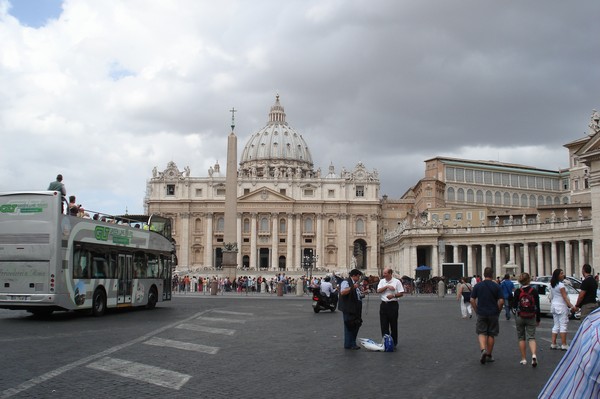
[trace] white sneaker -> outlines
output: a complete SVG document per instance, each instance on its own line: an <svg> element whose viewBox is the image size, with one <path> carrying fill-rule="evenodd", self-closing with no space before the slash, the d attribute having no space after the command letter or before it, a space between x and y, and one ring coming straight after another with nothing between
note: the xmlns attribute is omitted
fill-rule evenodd
<svg viewBox="0 0 600 399"><path fill-rule="evenodd" d="M564 351L568 350L569 348L569 346L567 345L561 345L560 349Z"/></svg>
<svg viewBox="0 0 600 399"><path fill-rule="evenodd" d="M550 350L551 349L555 350L560 348L559 347L557 344L551 344L550 346Z"/></svg>

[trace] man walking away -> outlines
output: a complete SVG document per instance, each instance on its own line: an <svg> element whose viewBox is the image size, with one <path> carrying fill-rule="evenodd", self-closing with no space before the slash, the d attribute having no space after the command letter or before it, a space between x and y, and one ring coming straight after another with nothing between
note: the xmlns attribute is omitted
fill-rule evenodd
<svg viewBox="0 0 600 399"><path fill-rule="evenodd" d="M596 299L598 284L592 275L592 267L588 264L584 264L582 267L582 273L584 278L580 287L579 296L575 307L581 309L581 321L599 306Z"/></svg>
<svg viewBox="0 0 600 399"><path fill-rule="evenodd" d="M500 287L493 279L493 271L491 267L486 267L484 271L484 280L473 287L470 300L474 311L477 315L476 331L481 352L480 357L480 363L483 364L494 361L492 354L495 341L495 337L499 334L499 326L498 322L499 316L504 304L504 299L502 295Z"/></svg>
<svg viewBox="0 0 600 399"><path fill-rule="evenodd" d="M379 314L380 318L381 334L383 335L390 334L396 348L398 341L398 310L399 308L398 301L403 295L404 289L402 284L399 279L394 278L392 269L388 267L383 269L383 277L379 282L377 288L377 293L380 294L381 301Z"/></svg>

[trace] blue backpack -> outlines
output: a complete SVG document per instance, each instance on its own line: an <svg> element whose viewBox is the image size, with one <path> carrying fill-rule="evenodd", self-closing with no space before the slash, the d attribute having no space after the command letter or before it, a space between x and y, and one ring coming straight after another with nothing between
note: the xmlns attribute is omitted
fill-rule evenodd
<svg viewBox="0 0 600 399"><path fill-rule="evenodd" d="M394 343L393 339L389 334L385 334L383 337L383 340L384 352L393 352L394 350Z"/></svg>

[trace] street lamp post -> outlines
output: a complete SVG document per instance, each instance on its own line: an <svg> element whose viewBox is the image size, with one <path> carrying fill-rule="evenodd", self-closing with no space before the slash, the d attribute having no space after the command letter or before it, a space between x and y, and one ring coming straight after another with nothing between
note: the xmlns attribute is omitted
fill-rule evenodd
<svg viewBox="0 0 600 399"><path fill-rule="evenodd" d="M302 260L303 267L309 274L309 281L313 282L312 281L312 270L314 266L318 260L318 255L315 255L311 254L309 255L305 255Z"/></svg>

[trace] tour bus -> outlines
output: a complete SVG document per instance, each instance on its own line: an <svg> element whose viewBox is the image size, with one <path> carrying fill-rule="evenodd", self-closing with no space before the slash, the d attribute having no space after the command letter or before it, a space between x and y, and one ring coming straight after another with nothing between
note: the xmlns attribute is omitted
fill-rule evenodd
<svg viewBox="0 0 600 399"><path fill-rule="evenodd" d="M48 315L55 311L75 310L102 316L107 308L115 308L144 306L150 309L155 308L157 301L171 300L171 272L176 260L170 220L156 215L142 217L114 216L99 214L97 219L68 215L68 205L60 193L55 191L0 192L0 308L25 310L37 315Z"/></svg>

